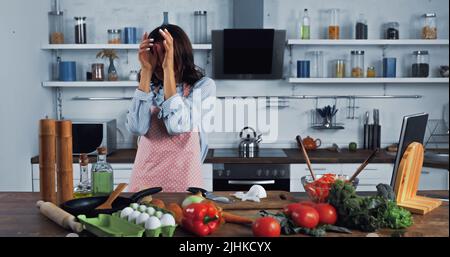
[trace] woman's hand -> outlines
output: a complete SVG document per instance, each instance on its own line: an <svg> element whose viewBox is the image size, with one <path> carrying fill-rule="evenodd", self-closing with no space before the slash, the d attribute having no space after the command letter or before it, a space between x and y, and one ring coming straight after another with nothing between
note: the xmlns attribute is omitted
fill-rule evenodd
<svg viewBox="0 0 450 257"><path fill-rule="evenodd" d="M173 72L174 70L174 54L173 43L173 39L171 35L167 29L163 30L165 31L161 30L159 31L161 35L162 35L164 39L163 43L165 51L165 53L163 63L163 70L165 71L169 71Z"/></svg>
<svg viewBox="0 0 450 257"><path fill-rule="evenodd" d="M141 66L142 71L152 74L156 65L157 61L157 59L156 55L151 52L152 47L153 49L154 43L154 39L148 39L148 34L149 33L145 32L142 39L139 49L139 59Z"/></svg>

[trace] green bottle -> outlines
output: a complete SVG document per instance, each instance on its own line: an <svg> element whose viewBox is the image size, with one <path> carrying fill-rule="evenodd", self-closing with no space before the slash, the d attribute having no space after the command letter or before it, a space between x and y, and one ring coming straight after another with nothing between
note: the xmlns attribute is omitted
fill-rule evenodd
<svg viewBox="0 0 450 257"><path fill-rule="evenodd" d="M113 190L114 185L113 184L113 170L110 164L106 162L107 151L106 147L99 147L97 150L98 155L97 162L92 167L91 174L92 172L92 192L94 196L100 196L109 195Z"/></svg>
<svg viewBox="0 0 450 257"><path fill-rule="evenodd" d="M308 9L304 9L304 15L302 19L302 23L300 27L300 35L302 40L309 40L310 38L310 18L308 14Z"/></svg>

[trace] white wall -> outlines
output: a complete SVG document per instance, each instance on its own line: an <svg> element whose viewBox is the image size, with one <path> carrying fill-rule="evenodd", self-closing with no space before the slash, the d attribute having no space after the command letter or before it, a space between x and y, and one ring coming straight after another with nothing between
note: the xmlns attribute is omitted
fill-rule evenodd
<svg viewBox="0 0 450 257"><path fill-rule="evenodd" d="M53 102L52 91L40 87L40 82L48 77L49 55L41 51L39 43L48 30L47 15L49 8L48 1L16 0L12 1L2 1L0 9L0 29L1 33L0 46L0 55L3 60L0 64L0 175L0 191L31 191L30 169L31 170L30 158L38 153L38 120L47 115L53 118Z"/></svg>

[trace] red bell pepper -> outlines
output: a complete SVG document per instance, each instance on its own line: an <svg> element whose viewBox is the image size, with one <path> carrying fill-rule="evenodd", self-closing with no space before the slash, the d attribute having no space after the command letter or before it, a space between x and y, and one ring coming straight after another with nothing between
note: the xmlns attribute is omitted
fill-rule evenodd
<svg viewBox="0 0 450 257"><path fill-rule="evenodd" d="M183 215L182 224L183 228L199 236L206 236L211 234L215 232L218 228L220 224L221 214L219 210L211 203L192 203L186 207L183 211Z"/></svg>

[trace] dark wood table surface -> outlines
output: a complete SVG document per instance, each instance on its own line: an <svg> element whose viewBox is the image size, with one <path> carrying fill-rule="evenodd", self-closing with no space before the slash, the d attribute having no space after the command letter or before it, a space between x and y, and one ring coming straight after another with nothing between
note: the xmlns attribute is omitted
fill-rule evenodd
<svg viewBox="0 0 450 257"><path fill-rule="evenodd" d="M70 233L40 214L38 210L35 206L37 200L39 200L39 193L27 193L5 192L0 194L0 236L23 237L63 237ZM449 213L448 202L444 202L442 206L430 213L424 216L414 215L414 225L406 230L400 231L385 229L377 231L378 236L420 236L431 237L436 236L449 237ZM251 237L252 233L250 227L233 224L226 224L212 236L221 237ZM153 197L164 200L166 203L175 202L181 202L187 194L180 193L159 193ZM448 191L427 191L420 194L422 195L439 198L448 198ZM367 233L355 231L351 234L347 234L327 233L327 236L334 237L348 236L359 237L367 236ZM230 212L251 217L258 217L258 210L238 210ZM182 229L177 229L175 236L182 237L191 235L184 233ZM306 195L302 194L293 194L295 199L306 199Z"/></svg>

